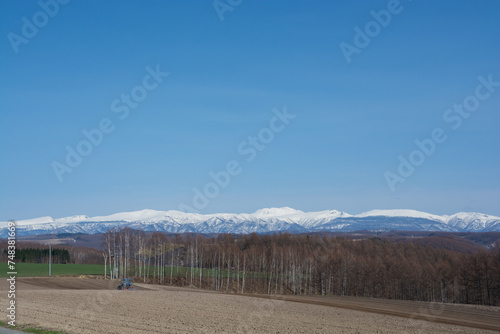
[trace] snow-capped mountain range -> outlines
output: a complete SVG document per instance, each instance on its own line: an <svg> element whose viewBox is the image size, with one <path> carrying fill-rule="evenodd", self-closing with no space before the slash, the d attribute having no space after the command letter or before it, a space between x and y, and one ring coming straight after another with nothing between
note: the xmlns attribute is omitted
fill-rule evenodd
<svg viewBox="0 0 500 334"><path fill-rule="evenodd" d="M89 217L81 215L55 219L50 216L17 221L17 235L22 236L44 234L67 233L78 233L91 234L102 233L113 227L127 227L149 231L158 231L174 233L194 232L199 233L229 233L242 234L255 232L260 233L267 233L275 231L287 231L296 233L322 231L339 231L348 232L364 230L377 231L397 230L402 231L438 231L461 232L477 232L500 231L500 217L491 216L479 213L459 213L449 216L441 216L413 210L374 210L355 215L335 210L330 210L315 212L305 212L286 207L261 209L251 214L237 214L223 213L206 215L176 211L166 211L146 210L118 213L106 216ZM0 237L7 237L7 226L8 222L0 222Z"/></svg>

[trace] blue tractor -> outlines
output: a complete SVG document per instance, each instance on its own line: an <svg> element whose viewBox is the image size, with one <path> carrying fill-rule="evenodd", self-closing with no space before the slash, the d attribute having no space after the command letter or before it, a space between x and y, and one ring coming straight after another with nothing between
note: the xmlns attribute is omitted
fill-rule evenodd
<svg viewBox="0 0 500 334"><path fill-rule="evenodd" d="M131 279L122 279L122 283L119 285L117 289L120 290L135 290L134 286L133 288L133 282L132 284Z"/></svg>

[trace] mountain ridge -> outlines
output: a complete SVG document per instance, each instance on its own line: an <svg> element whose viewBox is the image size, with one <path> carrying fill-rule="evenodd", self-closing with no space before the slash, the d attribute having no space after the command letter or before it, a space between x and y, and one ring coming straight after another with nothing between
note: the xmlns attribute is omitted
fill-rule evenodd
<svg viewBox="0 0 500 334"><path fill-rule="evenodd" d="M158 231L174 233L192 232L197 233L232 233L239 234L256 232L261 233L284 231L299 233L304 232L329 231L341 231L350 232L362 230L379 231L397 230L408 231L425 231L477 232L500 231L500 217L473 212L461 212L451 215L436 215L419 211L406 209L384 210L372 210L357 215L353 215L337 210L328 210L313 212L306 212L286 207L279 208L264 208L252 213L221 213L209 214L187 213L173 210L163 211L146 209L137 211L115 213L110 215L91 217L84 215L79 215L53 219L49 216L17 221L17 228L19 235L33 235L51 233L84 233L89 234L102 233L112 227L127 227L152 231ZM7 222L0 222L0 237L5 237L7 233Z"/></svg>

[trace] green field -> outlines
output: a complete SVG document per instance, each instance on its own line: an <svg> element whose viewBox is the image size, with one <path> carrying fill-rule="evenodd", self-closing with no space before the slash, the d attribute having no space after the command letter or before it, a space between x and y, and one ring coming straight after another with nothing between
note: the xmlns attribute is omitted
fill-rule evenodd
<svg viewBox="0 0 500 334"><path fill-rule="evenodd" d="M52 264L51 271L51 276L66 275L102 275L104 270L104 265L71 264ZM30 263L19 263L15 265L17 274L16 276L19 277L48 276L48 264ZM12 271L7 268L7 263L0 263L0 277L7 277L7 272Z"/></svg>

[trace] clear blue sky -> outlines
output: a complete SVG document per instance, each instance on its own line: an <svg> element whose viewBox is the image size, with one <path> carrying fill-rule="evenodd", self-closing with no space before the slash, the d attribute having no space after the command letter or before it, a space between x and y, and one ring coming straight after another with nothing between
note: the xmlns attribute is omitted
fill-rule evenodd
<svg viewBox="0 0 500 334"><path fill-rule="evenodd" d="M222 22L211 1L70 1L49 18L36 1L0 1L0 89L0 154L0 220L33 218L48 215L58 217L80 214L97 215L144 209L171 210L184 203L193 206L194 187L200 190L211 180L209 173L225 169L228 161L237 161L243 170L198 212L252 212L263 207L287 206L306 211L337 209L354 214L373 209L408 208L440 214L471 210L500 216L500 86L490 93L456 130L443 117L447 109L475 94L479 75L500 82L500 1L401 1L396 15L383 27L347 62L339 45L343 42L355 46L355 26L363 30L373 18L369 11L387 10L388 1L245 1L224 13ZM392 192L384 175L387 171L397 174L400 155L407 159L417 147L414 141L429 138L435 128L442 128L448 138ZM61 183L53 169L54 161L65 164L67 145L74 149L85 138L81 131L97 128L103 119L110 119L114 128L71 173L63 173ZM112 102L143 82L148 66L153 69L159 64L161 71L170 72L123 121L111 108ZM237 149L248 137L257 135L283 107L296 116L250 163ZM36 35L24 28L29 37L13 48L12 33L23 39L24 16L31 25L35 18L40 26Z"/></svg>

